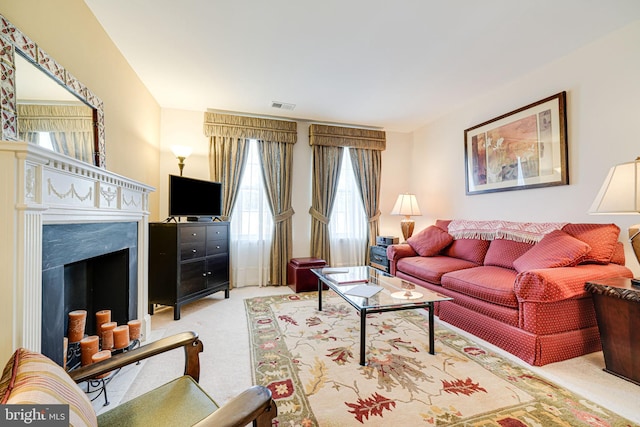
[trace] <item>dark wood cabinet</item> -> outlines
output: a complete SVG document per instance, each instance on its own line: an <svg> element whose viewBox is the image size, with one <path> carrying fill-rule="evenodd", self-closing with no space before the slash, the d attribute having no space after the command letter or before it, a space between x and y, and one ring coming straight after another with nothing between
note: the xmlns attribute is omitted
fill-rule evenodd
<svg viewBox="0 0 640 427"><path fill-rule="evenodd" d="M605 371L640 385L640 288L633 286L629 278L615 278L611 279L603 279L587 282L584 288L593 294L594 303L605 362Z"/></svg>
<svg viewBox="0 0 640 427"><path fill-rule="evenodd" d="M207 223L195 222L193 223L151 223L149 237L149 313L154 314L154 304L169 305L174 306L174 320L180 320L180 306L219 291L225 291L225 298L229 298L229 222L215 222Z"/></svg>

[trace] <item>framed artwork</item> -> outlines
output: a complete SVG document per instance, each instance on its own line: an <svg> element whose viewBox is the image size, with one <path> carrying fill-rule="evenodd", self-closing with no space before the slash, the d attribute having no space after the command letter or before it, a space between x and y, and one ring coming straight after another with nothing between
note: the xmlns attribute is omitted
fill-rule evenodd
<svg viewBox="0 0 640 427"><path fill-rule="evenodd" d="M465 130L465 155L466 195L493 192L517 190L569 184L568 175L568 153L566 127L566 92L562 92L503 115Z"/></svg>

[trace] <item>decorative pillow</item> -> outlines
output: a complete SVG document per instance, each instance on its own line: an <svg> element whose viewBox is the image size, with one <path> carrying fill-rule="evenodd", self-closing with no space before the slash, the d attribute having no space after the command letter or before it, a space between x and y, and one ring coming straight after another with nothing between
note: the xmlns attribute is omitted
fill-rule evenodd
<svg viewBox="0 0 640 427"><path fill-rule="evenodd" d="M453 241L453 238L447 232L436 226L429 226L421 231L417 234L410 237L407 242L419 255L427 257L436 255Z"/></svg>
<svg viewBox="0 0 640 427"><path fill-rule="evenodd" d="M556 230L546 235L528 251L515 260L513 263L514 268L520 273L528 270L569 266L574 266L581 262L591 249L589 245L584 242L573 237L561 230Z"/></svg>
<svg viewBox="0 0 640 427"><path fill-rule="evenodd" d="M443 252L444 255L473 262L479 265L482 265L486 254L490 244L490 240L472 239L466 239L455 239L452 244L447 247Z"/></svg>
<svg viewBox="0 0 640 427"><path fill-rule="evenodd" d="M5 367L0 382L0 386L6 385L6 389L0 397L0 404L69 404L69 423L73 426L97 426L97 419L89 399L81 389L61 367L42 354L29 351L20 347L13 355Z"/></svg>
<svg viewBox="0 0 640 427"><path fill-rule="evenodd" d="M562 230L574 237L588 244L592 248L582 262L588 262L602 264L609 264L616 248L620 232L620 228L615 224L597 224L583 223L581 224L567 224Z"/></svg>
<svg viewBox="0 0 640 427"><path fill-rule="evenodd" d="M484 265L489 266L496 266L510 269L514 269L513 264L514 261L533 247L533 244L524 242L519 242L506 239L494 239L490 244L484 260Z"/></svg>
<svg viewBox="0 0 640 427"><path fill-rule="evenodd" d="M436 226L447 232L448 232L448 227L452 220L445 220L437 219L435 225Z"/></svg>
<svg viewBox="0 0 640 427"><path fill-rule="evenodd" d="M624 246L621 242L617 242L616 248L611 258L610 263L618 264L624 266L626 262L626 259L624 250Z"/></svg>

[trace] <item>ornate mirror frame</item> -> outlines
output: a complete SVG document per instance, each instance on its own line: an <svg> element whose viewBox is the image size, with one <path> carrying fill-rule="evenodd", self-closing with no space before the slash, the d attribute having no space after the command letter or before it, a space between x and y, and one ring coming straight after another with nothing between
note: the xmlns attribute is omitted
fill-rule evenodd
<svg viewBox="0 0 640 427"><path fill-rule="evenodd" d="M20 54L33 65L42 71L93 109L94 134L94 164L102 168L106 168L104 117L103 102L83 84L45 52L34 42L0 14L0 139L10 141L18 141L18 124L16 89L16 76L15 55Z"/></svg>

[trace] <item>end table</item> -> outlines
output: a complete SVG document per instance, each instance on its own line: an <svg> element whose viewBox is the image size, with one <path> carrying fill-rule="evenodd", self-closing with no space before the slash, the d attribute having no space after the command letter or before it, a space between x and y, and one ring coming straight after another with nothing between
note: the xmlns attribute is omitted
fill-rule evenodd
<svg viewBox="0 0 640 427"><path fill-rule="evenodd" d="M585 290L592 293L605 362L605 371L634 383L640 386L640 288L633 286L629 278L615 278L590 281L585 284Z"/></svg>

